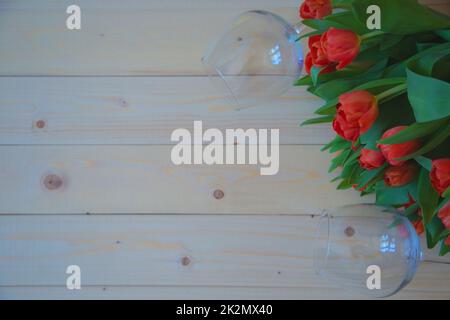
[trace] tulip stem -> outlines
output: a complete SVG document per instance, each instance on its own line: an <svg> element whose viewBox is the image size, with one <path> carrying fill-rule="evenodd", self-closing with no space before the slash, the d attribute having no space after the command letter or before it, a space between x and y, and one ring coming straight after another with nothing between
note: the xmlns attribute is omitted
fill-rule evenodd
<svg viewBox="0 0 450 320"><path fill-rule="evenodd" d="M407 91L407 86L406 82L404 83L399 85L392 88L381 93L376 96L377 100L380 101L384 100L388 98L390 99L400 95Z"/></svg>
<svg viewBox="0 0 450 320"><path fill-rule="evenodd" d="M384 34L384 32L382 31L375 30L377 31L373 31L365 34L361 36L360 37L361 41L366 40L370 38L378 36Z"/></svg>

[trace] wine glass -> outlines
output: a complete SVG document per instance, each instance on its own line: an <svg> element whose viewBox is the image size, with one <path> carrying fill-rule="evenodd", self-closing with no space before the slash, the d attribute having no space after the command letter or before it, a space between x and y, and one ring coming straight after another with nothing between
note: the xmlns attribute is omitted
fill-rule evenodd
<svg viewBox="0 0 450 320"><path fill-rule="evenodd" d="M422 258L422 253L419 239L413 226L406 217L395 211L374 205L352 205L325 211L319 220L314 247L314 266L316 273L337 284L365 297L376 298L386 297L394 294L407 285L413 278Z"/></svg>
<svg viewBox="0 0 450 320"><path fill-rule="evenodd" d="M287 91L299 77L303 66L303 56L299 40L299 29L291 25L278 15L265 11L258 10L243 13L234 20L221 37L214 41L202 58L202 63L208 75L217 89L227 97L229 102L238 110L244 108L263 104L269 102Z"/></svg>

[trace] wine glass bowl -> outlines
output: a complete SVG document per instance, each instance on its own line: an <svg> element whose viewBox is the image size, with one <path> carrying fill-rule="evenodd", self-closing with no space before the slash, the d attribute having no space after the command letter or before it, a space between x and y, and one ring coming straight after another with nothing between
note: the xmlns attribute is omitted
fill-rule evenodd
<svg viewBox="0 0 450 320"><path fill-rule="evenodd" d="M218 89L225 95L235 108L239 109L266 103L279 96L291 88L295 80L299 78L303 63L302 49L297 41L299 36L298 31L278 15L265 11L248 11L237 17L221 36L213 42L202 58L202 63L207 74Z"/></svg>
<svg viewBox="0 0 450 320"><path fill-rule="evenodd" d="M358 294L374 298L385 297L395 294L410 282L414 276L422 257L419 238L408 218L395 211L373 205L352 205L326 211L319 219L316 238L314 245L314 267L317 274ZM379 271L379 288L371 282L376 275L370 278L377 270Z"/></svg>

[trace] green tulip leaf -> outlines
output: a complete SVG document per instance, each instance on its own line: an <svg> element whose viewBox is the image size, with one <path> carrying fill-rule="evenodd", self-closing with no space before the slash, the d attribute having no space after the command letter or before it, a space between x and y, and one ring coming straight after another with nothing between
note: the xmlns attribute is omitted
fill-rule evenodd
<svg viewBox="0 0 450 320"><path fill-rule="evenodd" d="M384 206L402 205L409 202L409 190L414 187L412 184L409 184L401 187L397 187L393 188L386 185L383 181L378 181L375 187L376 197L376 204Z"/></svg>
<svg viewBox="0 0 450 320"><path fill-rule="evenodd" d="M335 8L346 8L350 7L350 6L353 1L354 0L332 0L332 6Z"/></svg>
<svg viewBox="0 0 450 320"><path fill-rule="evenodd" d="M305 76L297 80L294 84L294 86L302 86L306 85L308 86L313 84L311 77L308 75Z"/></svg>
<svg viewBox="0 0 450 320"><path fill-rule="evenodd" d="M431 185L429 174L427 170L422 168L420 174L418 184L418 203L422 210L423 218L425 225L429 224L436 213L436 209L438 205L439 195L434 189Z"/></svg>
<svg viewBox="0 0 450 320"><path fill-rule="evenodd" d="M366 82L379 79L382 75L388 61L387 59L383 59L374 65L368 70L364 73L360 75L353 75L347 78L338 78L338 79L326 82L320 85L315 89L313 93L326 100L329 100L338 97L339 95L349 91L362 83L366 83Z"/></svg>
<svg viewBox="0 0 450 320"><path fill-rule="evenodd" d="M339 149L338 150L346 149L350 148L351 144L352 143L348 141L337 135L336 135L335 139L334 139L323 147L321 150L321 151L325 151L336 146L338 146ZM332 151L329 152L332 153Z"/></svg>
<svg viewBox="0 0 450 320"><path fill-rule="evenodd" d="M449 198L450 196L450 187L449 187L443 192L442 197L447 198Z"/></svg>
<svg viewBox="0 0 450 320"><path fill-rule="evenodd" d="M365 170L356 180L357 188L360 189L367 186L370 183L374 180L379 180L376 178L382 178L383 176L384 171L387 166L385 163L384 165L379 168L371 170Z"/></svg>
<svg viewBox="0 0 450 320"><path fill-rule="evenodd" d="M330 115L329 116L325 116L316 118L310 119L307 120L302 123L301 122L301 126L308 125L324 123L328 123L333 121L334 120L334 116Z"/></svg>
<svg viewBox="0 0 450 320"><path fill-rule="evenodd" d="M428 158L422 156L418 156L414 158L416 162L420 164L423 168L430 172L432 167L432 160Z"/></svg>
<svg viewBox="0 0 450 320"><path fill-rule="evenodd" d="M418 42L417 44L416 42L417 51L420 52L428 49L433 47L437 45L437 43L428 43Z"/></svg>
<svg viewBox="0 0 450 320"><path fill-rule="evenodd" d="M314 29L321 33L325 32L331 27L339 29L348 29L352 30L358 34L363 34L369 32L365 26L365 22L363 25L350 11L346 11L337 13L327 16L322 19L305 19L302 21L304 25Z"/></svg>
<svg viewBox="0 0 450 320"><path fill-rule="evenodd" d="M449 118L437 120L435 121L423 123L416 123L411 125L399 132L394 135L379 141L377 143L389 145L394 144L399 144L429 135L435 132L439 129L444 125L450 123L450 116Z"/></svg>
<svg viewBox="0 0 450 320"><path fill-rule="evenodd" d="M419 218L417 214L418 208L419 210L419 205L416 203L414 203L404 210L403 214L406 216L410 217L411 220L413 216L415 219Z"/></svg>
<svg viewBox="0 0 450 320"><path fill-rule="evenodd" d="M352 183L346 180L343 181L337 186L337 190L344 190L352 188Z"/></svg>
<svg viewBox="0 0 450 320"><path fill-rule="evenodd" d="M440 145L445 142L450 135L450 124L448 124L432 136L425 144L425 145L418 150L411 154L404 157L397 159L400 160L408 160L427 153L431 151Z"/></svg>
<svg viewBox="0 0 450 320"><path fill-rule="evenodd" d="M315 113L319 115L334 115L336 112L336 107L338 103L339 103L338 98L336 98L326 102L323 106L316 110Z"/></svg>
<svg viewBox="0 0 450 320"><path fill-rule="evenodd" d="M438 62L442 59L450 61L450 48L441 52L433 52L421 58L410 61L407 65L408 96L416 118L418 122L426 122L445 118L450 116L450 83L433 77L433 69ZM450 63L444 65L448 70L442 71L450 76Z"/></svg>
<svg viewBox="0 0 450 320"><path fill-rule="evenodd" d="M327 67L328 66L320 67L313 66L311 69L311 77L313 85L314 86L318 85L317 84L319 75L321 71Z"/></svg>
<svg viewBox="0 0 450 320"><path fill-rule="evenodd" d="M441 236L445 229L440 219L435 215L434 215L431 220L430 222L424 224L427 235L427 247L430 249L436 246L437 243L441 240Z"/></svg>
<svg viewBox="0 0 450 320"><path fill-rule="evenodd" d="M331 164L328 170L329 173L333 172L335 170L339 167L343 166L351 151L349 150L345 150L347 151L344 151L334 158L331 162Z"/></svg>
<svg viewBox="0 0 450 320"><path fill-rule="evenodd" d="M347 163L350 163L354 161L358 160L359 156L360 158L362 148L361 150L361 148L356 151L354 152L353 153L347 160Z"/></svg>
<svg viewBox="0 0 450 320"><path fill-rule="evenodd" d="M323 20L336 25L331 25L336 28L343 29L347 29L351 30L360 35L362 35L370 31L366 27L366 22L362 23L354 16L352 12L348 11L340 12L327 16Z"/></svg>
<svg viewBox="0 0 450 320"><path fill-rule="evenodd" d="M393 127L401 125L408 125L415 121L412 115L411 107L405 94L404 95L396 97L384 103L379 106L379 115L377 119L366 133L362 134L360 138L361 139L361 143L366 144L372 143L379 140L384 133L384 132Z"/></svg>
<svg viewBox="0 0 450 320"><path fill-rule="evenodd" d="M352 179L354 176L356 171L362 171L362 170L357 162L353 162L345 165L344 166L341 173L341 178L346 179L352 182L352 185L354 180ZM342 163L345 163L345 159L344 162Z"/></svg>
<svg viewBox="0 0 450 320"><path fill-rule="evenodd" d="M402 61L418 53L417 42L417 35L411 36L401 36L402 38L398 43L384 50L384 53L395 61ZM390 36L395 36L394 34Z"/></svg>
<svg viewBox="0 0 450 320"><path fill-rule="evenodd" d="M349 149L351 148L351 142L346 140L342 141L344 142L337 143L331 146L331 148L329 150L330 153L334 153L338 151Z"/></svg>
<svg viewBox="0 0 450 320"><path fill-rule="evenodd" d="M300 36L297 40L297 41L301 40L305 38L308 38L315 35L320 35L323 33L320 31L312 31L314 32L310 32Z"/></svg>
<svg viewBox="0 0 450 320"><path fill-rule="evenodd" d="M448 42L450 42L450 29L445 29L447 30L435 30L434 32L440 37Z"/></svg>
<svg viewBox="0 0 450 320"><path fill-rule="evenodd" d="M416 0L357 0L352 2L352 9L356 17L364 24L369 16L366 12L367 8L371 5L377 5L381 11L381 30L393 34L403 35L450 28L450 20L446 15L438 13L422 5L418 4Z"/></svg>
<svg viewBox="0 0 450 320"><path fill-rule="evenodd" d="M450 43L442 43L444 44L437 45L423 51L419 52L413 56L405 60L398 63L392 65L387 68L384 73L384 77L388 78L395 77L406 77L406 66L409 62L420 58L427 55L427 54L435 52L441 52L446 49L450 48Z"/></svg>
<svg viewBox="0 0 450 320"><path fill-rule="evenodd" d="M389 49L398 44L404 39L404 35L386 34L383 37L383 41L381 42L380 47L379 49L383 51Z"/></svg>

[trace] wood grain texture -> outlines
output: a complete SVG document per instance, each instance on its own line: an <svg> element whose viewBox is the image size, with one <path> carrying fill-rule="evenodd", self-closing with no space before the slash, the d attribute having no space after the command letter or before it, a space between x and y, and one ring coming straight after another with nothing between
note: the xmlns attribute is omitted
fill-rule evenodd
<svg viewBox="0 0 450 320"><path fill-rule="evenodd" d="M209 213L258 214L307 214L318 213L324 208L365 201L370 202L372 198L360 198L355 191L337 192L329 180L334 176L327 174L330 157L327 153L320 152L320 146L280 146L280 169L278 174L273 176L261 176L259 167L255 165L173 165L170 158L171 146L2 146L0 161L0 213L5 214L40 213L71 214L88 213ZM62 181L57 189L48 190L45 186L45 176L58 175ZM212 194L217 188L225 193L224 199L216 200Z"/></svg>
<svg viewBox="0 0 450 320"><path fill-rule="evenodd" d="M227 128L280 128L280 144L324 144L332 138L333 134L328 125L321 125L300 127L300 123L309 118L314 117L313 111L322 104L321 100L306 92L305 88L293 87L288 93L265 105L239 110L227 102L223 92L217 92L207 77L0 77L0 144L6 145L19 144L173 144L170 138L172 131L178 128L186 128L192 131L194 120L202 120L205 129L209 127L223 130ZM43 121L43 127L38 125Z"/></svg>
<svg viewBox="0 0 450 320"><path fill-rule="evenodd" d="M73 300L113 300L117 299L124 300L130 299L137 300L282 300L316 300L331 299L335 300L346 299L364 299L364 297L352 294L339 288L328 288L305 287L295 288L277 287L263 288L241 287L197 286L85 286L80 290L68 290L64 287L50 287L46 286L34 287L21 286L23 287L0 287L0 300L20 300L24 299L41 300L58 300L62 299ZM399 293L387 299L392 300L449 300L448 292L438 291L429 287L423 288L413 283ZM416 278L420 278L426 268Z"/></svg>
<svg viewBox="0 0 450 320"><path fill-rule="evenodd" d="M361 198L353 191L336 192L326 171L331 156L319 152L319 146L282 146L280 174L272 177L261 177L256 166L175 166L171 164L168 138L173 129L181 127L191 128L193 120L203 120L209 128L281 128L281 144L322 144L330 139L332 132L324 126L298 128L298 122L310 117L320 101L297 87L269 105L237 112L225 104L223 97L209 87L199 60L208 43L239 13L253 9L265 9L278 13L292 23L297 23L298 0L184 0L76 1L82 8L82 31L68 31L65 26L66 7L74 2L67 0L0 0L0 299L84 298L193 299L274 299L353 298L313 274L311 246L316 216L323 208L362 202L373 202L371 198ZM450 299L449 259L427 251L426 258L413 282L395 298L418 299ZM83 270L81 291L65 290L66 266L79 263ZM425 0L432 8L449 13L448 0ZM218 201L213 196L214 190L223 190L224 198Z"/></svg>
<svg viewBox="0 0 450 320"><path fill-rule="evenodd" d="M1 0L0 8L0 75L195 75L204 74L200 59L211 40L217 37L233 18L244 11L254 9L267 9L279 14L292 23L299 23L298 8L300 1L294 0L263 1L249 0L242 1L200 0L151 1L139 0L132 1L80 0L76 2L82 8L82 29L78 31L68 31L65 25L67 5L74 4L70 1L42 0ZM427 0L423 2L442 12L449 12L449 4L444 0Z"/></svg>
<svg viewBox="0 0 450 320"><path fill-rule="evenodd" d="M152 296L146 298L205 298L209 289L212 294L209 298L244 297L253 292L260 298L347 298L351 296L314 274L311 245L317 219L305 216L110 216L2 216L0 220L0 275L0 296L12 298L16 296L51 295L51 291L62 291L67 276L65 272L68 265L78 264L82 271L82 285L101 287L73 293L72 297L94 296L99 297L140 297L149 292ZM450 298L450 278L441 275L450 272L450 264L426 262L421 265L415 280L402 292L403 297L414 298ZM25 292L25 288L8 288L17 286L40 287ZM189 257L191 263L183 265L183 257ZM123 288L109 291L108 286ZM142 287L132 294L134 286ZM236 286L244 288L239 295ZM63 297L71 297L68 291ZM145 288L152 285L159 288Z"/></svg>
<svg viewBox="0 0 450 320"><path fill-rule="evenodd" d="M0 75L195 75L204 74L200 59L211 41L216 38L235 17L244 11L254 9L267 9L279 14L293 22L298 22L297 1L257 1L253 0L239 1L185 1L181 0L171 1L154 0L150 1L92 1L88 0L76 1L82 11L82 30L68 31L65 24L67 16L65 8L73 2L48 0L42 1L4 1L0 1L0 49Z"/></svg>

